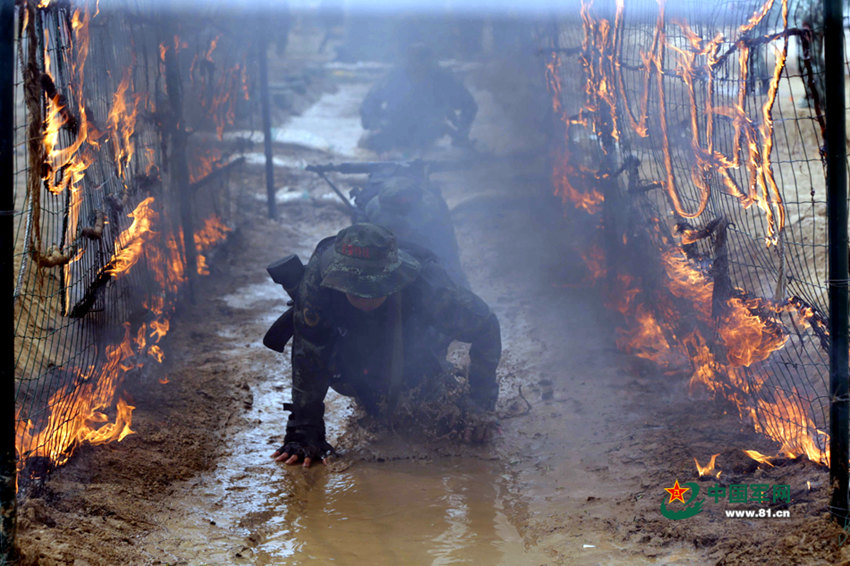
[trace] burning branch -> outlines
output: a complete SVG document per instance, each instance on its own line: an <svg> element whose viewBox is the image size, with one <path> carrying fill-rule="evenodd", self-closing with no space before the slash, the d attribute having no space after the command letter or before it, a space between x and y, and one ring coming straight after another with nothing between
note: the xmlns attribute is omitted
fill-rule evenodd
<svg viewBox="0 0 850 566"><path fill-rule="evenodd" d="M687 222L678 222L675 226L675 232L681 236L682 246L688 246L700 240L705 239L713 235L722 221L726 221L722 217L718 217L706 224L703 228L697 229Z"/></svg>
<svg viewBox="0 0 850 566"><path fill-rule="evenodd" d="M713 227L714 239L714 259L711 270L711 276L714 283L712 298L712 316L716 319L722 318L729 311L728 306L732 295L733 287L729 273L729 268L727 242L727 233L729 222L725 217L719 217Z"/></svg>
<svg viewBox="0 0 850 566"><path fill-rule="evenodd" d="M64 95L57 91L52 77L48 73L41 74L41 85L48 100L51 100L57 108L57 112L61 115L61 123L72 135L76 137L79 131L79 121L73 114L68 106L68 102Z"/></svg>
<svg viewBox="0 0 850 566"><path fill-rule="evenodd" d="M154 197L149 197L140 203L132 213L127 216L134 219L130 227L120 234L117 241L123 244L123 248L115 252L113 256L98 272L94 280L88 287L83 296L70 310L68 317L73 318L80 318L90 311L96 299L98 291L115 275L127 272L140 260L145 243L151 240L155 234L151 228L158 218L158 214L152 207Z"/></svg>

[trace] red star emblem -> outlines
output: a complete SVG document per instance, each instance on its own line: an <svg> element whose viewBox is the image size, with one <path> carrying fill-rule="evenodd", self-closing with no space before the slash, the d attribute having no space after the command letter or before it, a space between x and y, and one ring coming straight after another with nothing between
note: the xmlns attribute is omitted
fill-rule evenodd
<svg viewBox="0 0 850 566"><path fill-rule="evenodd" d="M673 501L678 500L685 504L684 496L683 498L684 493L691 488L684 488L679 485L678 480L676 480L673 488L664 488L670 495L670 499L667 503L672 503Z"/></svg>

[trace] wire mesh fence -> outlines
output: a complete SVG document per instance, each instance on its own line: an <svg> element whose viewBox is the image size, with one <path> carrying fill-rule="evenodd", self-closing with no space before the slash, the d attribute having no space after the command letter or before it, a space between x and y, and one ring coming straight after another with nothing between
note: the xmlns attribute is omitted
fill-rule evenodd
<svg viewBox="0 0 850 566"><path fill-rule="evenodd" d="M153 10L143 2L71 3L45 1L17 3L17 65L15 85L15 262L16 442L19 482L40 477L66 461L78 444L119 440L131 432L131 406L121 396L122 383L135 377L144 365L163 361L160 344L179 299L190 293L193 279L209 272L206 257L215 243L225 238L236 217L227 177L240 162L226 131L231 125L251 122L251 44L242 33L228 33L200 8L189 17Z"/></svg>
<svg viewBox="0 0 850 566"><path fill-rule="evenodd" d="M587 267L610 286L613 305L630 321L617 338L621 346L674 372L687 372L694 397L720 397L734 404L743 419L779 443L777 455L828 462L826 202L823 157L824 130L822 22L820 2L780 0L664 3L647 0L586 0L577 5L577 18L559 22L543 34L547 78L560 131L552 151L553 180L558 196L604 230L588 231ZM79 443L118 440L131 431L131 407L120 397L121 383L163 356L159 345L178 300L207 269L205 254L226 234L236 214L226 177L238 164L226 129L251 118L251 45L234 17L226 30L199 9L190 20L154 11L143 2L73 4L31 1L18 3L15 152L15 263L16 441L20 480L41 476L66 460Z"/></svg>
<svg viewBox="0 0 850 566"><path fill-rule="evenodd" d="M547 78L561 133L553 155L553 181L563 201L605 228L593 232L585 262L594 274L608 282L613 304L629 321L618 337L618 345L673 372L686 372L692 396L724 398L736 406L741 418L780 444L776 455L752 455L764 459L805 455L816 462L828 463L829 396L826 205L823 150L825 127L822 3L811 1L654 2L632 1L582 1L575 20L561 22L546 34Z"/></svg>

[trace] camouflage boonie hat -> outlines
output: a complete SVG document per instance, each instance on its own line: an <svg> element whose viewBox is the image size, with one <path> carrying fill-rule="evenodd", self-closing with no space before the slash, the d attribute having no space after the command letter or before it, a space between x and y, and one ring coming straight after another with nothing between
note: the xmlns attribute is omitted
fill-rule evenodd
<svg viewBox="0 0 850 566"><path fill-rule="evenodd" d="M417 277L420 267L416 259L399 249L394 234L386 228L374 224L360 223L343 229L337 234L333 248L326 253L329 258L321 270L322 279L321 286L365 298L375 298L387 296L401 289Z"/></svg>

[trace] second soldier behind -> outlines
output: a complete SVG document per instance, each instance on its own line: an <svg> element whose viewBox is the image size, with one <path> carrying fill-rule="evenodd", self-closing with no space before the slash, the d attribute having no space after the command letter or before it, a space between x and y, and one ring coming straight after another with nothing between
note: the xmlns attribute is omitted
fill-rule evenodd
<svg viewBox="0 0 850 566"><path fill-rule="evenodd" d="M370 90L361 106L361 123L367 132L360 141L360 146L380 153L391 150L414 151L426 149L445 136L450 136L455 145L467 145L469 132L478 109L475 100L460 80L447 70L441 68L430 49L422 44L413 44L408 49L405 64L393 70Z"/></svg>

